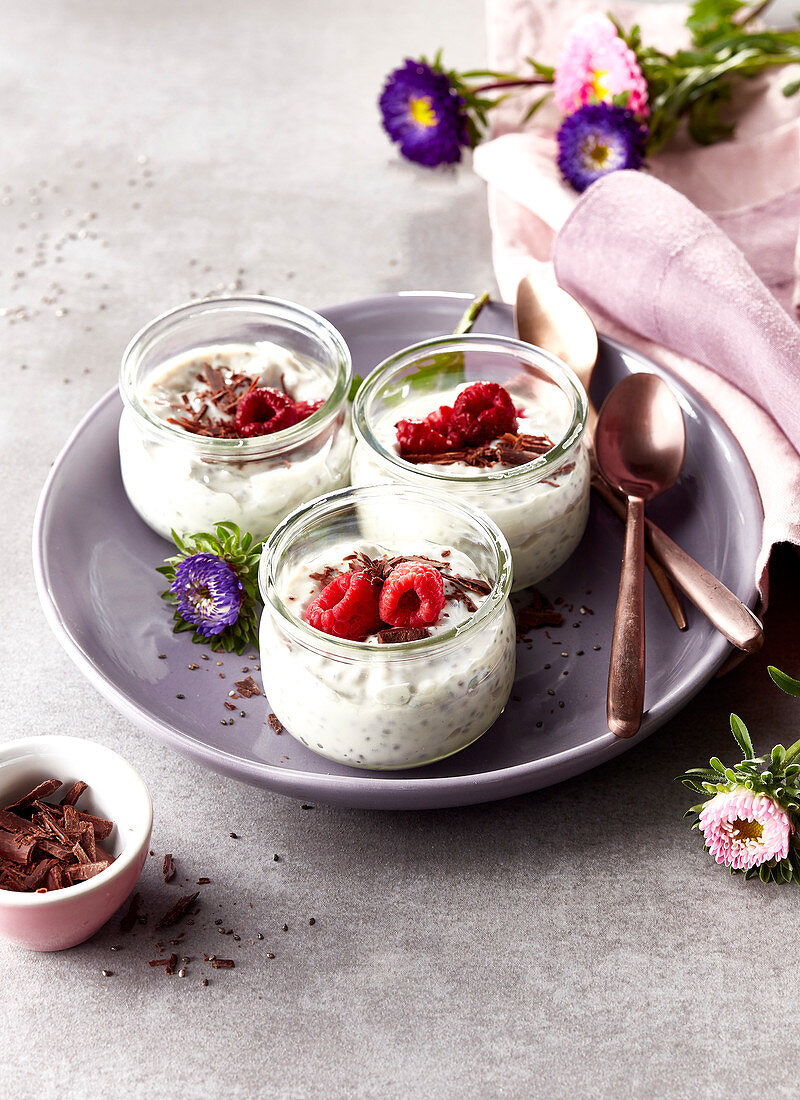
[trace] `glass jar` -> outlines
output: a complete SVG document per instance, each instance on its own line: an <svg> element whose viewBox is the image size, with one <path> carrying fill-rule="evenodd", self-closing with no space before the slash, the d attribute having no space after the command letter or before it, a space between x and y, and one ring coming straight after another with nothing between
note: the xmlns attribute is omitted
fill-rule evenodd
<svg viewBox="0 0 800 1100"><path fill-rule="evenodd" d="M289 732L311 750L339 763L368 769L395 769L415 767L447 757L475 741L494 723L506 704L515 675L515 623L509 600L512 570L508 543L492 522L465 505L415 488L378 486L343 490L300 507L273 532L262 554L258 581L264 605L260 628L262 679L270 706ZM360 550L372 557L421 554L438 559L444 547L450 555L463 554L479 577L492 587L475 612L453 626L422 640L381 644L346 640L318 631L301 618L295 594L300 577L308 584L311 561L318 563L330 548L330 566L337 567L349 553ZM379 533L388 508L396 520L391 533Z"/></svg>
<svg viewBox="0 0 800 1100"><path fill-rule="evenodd" d="M514 590L534 584L554 572L574 552L585 530L589 508L590 470L584 435L587 411L587 396L575 373L546 351L511 338L476 333L426 340L397 353L380 364L360 388L352 405L356 440L351 471L352 485L382 482L425 487L482 510L496 523L509 542L514 564ZM452 405L459 389L476 381L494 382L506 388L517 406L527 409L553 445L532 461L509 468L473 468L461 462L450 465L414 465L401 457L395 445L395 424L401 418L422 418L443 404Z"/></svg>
<svg viewBox="0 0 800 1100"><path fill-rule="evenodd" d="M207 299L181 306L152 321L133 338L122 357L120 387L125 407L120 421L119 440L122 480L131 505L154 531L168 539L172 528L182 535L211 530L217 522L232 521L259 540L269 534L280 520L305 500L349 484L349 464L353 442L348 401L352 369L350 354L342 336L324 318L294 303L262 297ZM220 438L197 435L157 414L153 400L145 398L154 383L168 377L174 363L178 372L212 354L225 357L253 355L272 346L303 370L304 384L325 403L304 420L273 434L244 438Z"/></svg>

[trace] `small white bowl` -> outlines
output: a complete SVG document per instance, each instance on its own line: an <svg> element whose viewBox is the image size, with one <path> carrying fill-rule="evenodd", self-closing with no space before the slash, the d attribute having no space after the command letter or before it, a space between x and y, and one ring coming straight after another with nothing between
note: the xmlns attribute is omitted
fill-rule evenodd
<svg viewBox="0 0 800 1100"><path fill-rule="evenodd" d="M113 821L115 827L103 844L116 858L113 863L96 877L63 889L42 893L20 893L0 888L0 936L38 952L62 950L86 941L120 908L132 891L140 875L147 855L153 820L152 803L145 784L133 767L112 750L89 740L69 736L43 735L0 744L0 807L12 803L47 778L59 778L67 787L55 794L58 799L79 779L89 784L76 808Z"/></svg>

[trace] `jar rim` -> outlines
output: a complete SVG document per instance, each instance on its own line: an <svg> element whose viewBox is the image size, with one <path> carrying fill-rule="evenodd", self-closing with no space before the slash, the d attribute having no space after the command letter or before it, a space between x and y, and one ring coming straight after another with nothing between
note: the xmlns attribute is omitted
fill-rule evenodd
<svg viewBox="0 0 800 1100"><path fill-rule="evenodd" d="M496 574L490 593L470 618L438 635L414 641L373 645L369 643L338 638L320 631L306 623L290 610L277 591L275 570L297 532L311 518L323 520L348 508L355 509L360 501L386 498L387 485L381 484L344 488L319 497L298 507L277 526L264 544L259 565L258 582L262 601L276 612L295 638L308 648L353 660L367 657L380 660L412 658L447 651L475 632L496 611L504 606L510 594L513 575L512 555L507 540L495 523L481 511L459 501L449 501L437 493L411 486L395 486L392 495L396 498L398 492L404 498L453 513L458 518L467 519L474 530L481 532L490 548L495 562Z"/></svg>
<svg viewBox="0 0 800 1100"><path fill-rule="evenodd" d="M268 456L293 448L321 431L336 418L348 396L352 375L352 360L349 348L341 333L323 316L294 302L278 298L252 295L248 296L206 298L186 302L159 315L140 328L131 339L123 353L120 370L120 392L125 405L156 439L168 439L205 457L221 460L233 458L238 460ZM214 312L226 313L248 311L260 312L273 319L289 322L322 344L337 369L333 389L320 408L299 423L269 435L231 439L197 436L156 416L143 405L137 392L135 370L145 351L169 328L193 317Z"/></svg>
<svg viewBox="0 0 800 1100"><path fill-rule="evenodd" d="M517 487L528 481L540 481L559 469L584 433L588 412L588 400L585 389L577 376L569 366L546 350L514 338L491 334L468 333L430 338L407 347L384 359L370 374L356 392L353 403L353 423L357 440L407 479L428 478L432 487L447 485L487 490L498 484L510 484ZM528 463L499 470L484 468L474 475L452 474L439 468L428 470L409 463L378 440L370 424L369 403L393 375L422 355L444 350L452 352L480 350L481 346L516 353L529 363L543 369L569 399L572 406L572 418L562 437L546 452Z"/></svg>

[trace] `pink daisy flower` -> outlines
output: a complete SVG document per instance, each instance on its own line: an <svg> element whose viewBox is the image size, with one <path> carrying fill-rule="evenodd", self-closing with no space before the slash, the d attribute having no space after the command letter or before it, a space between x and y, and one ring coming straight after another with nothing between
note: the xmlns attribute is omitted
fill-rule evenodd
<svg viewBox="0 0 800 1100"><path fill-rule="evenodd" d="M732 790L720 793L705 804L699 814L700 827L709 850L717 862L738 870L747 870L773 858L779 861L787 856L793 827L787 814L779 804L766 795L756 794L741 785Z"/></svg>
<svg viewBox="0 0 800 1100"><path fill-rule="evenodd" d="M567 36L556 67L554 86L554 101L564 115L568 115L595 99L601 102L612 102L614 96L629 92L627 108L638 116L647 117L649 111L647 86L635 54L619 36L613 22L601 13L590 13L579 18Z"/></svg>

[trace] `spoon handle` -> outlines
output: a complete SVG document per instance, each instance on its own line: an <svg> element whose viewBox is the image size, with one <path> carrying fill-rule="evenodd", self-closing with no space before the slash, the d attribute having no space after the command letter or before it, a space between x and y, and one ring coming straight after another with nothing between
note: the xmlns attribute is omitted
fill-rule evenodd
<svg viewBox="0 0 800 1100"><path fill-rule="evenodd" d="M650 545L654 555L678 586L695 605L730 642L746 653L756 652L763 643L764 637L762 624L746 605L742 602L716 578L683 550L659 528L647 520L646 525Z"/></svg>
<svg viewBox="0 0 800 1100"><path fill-rule="evenodd" d="M632 737L640 729L644 703L645 669L644 606L644 499L629 495L627 503L626 533L612 643L607 696L607 718L610 731L619 737Z"/></svg>

